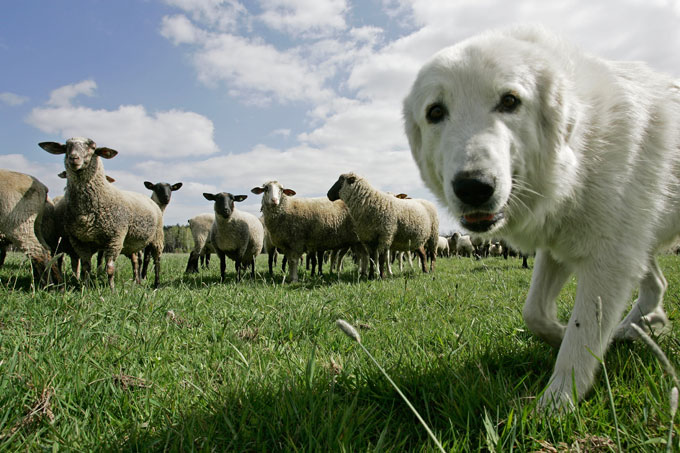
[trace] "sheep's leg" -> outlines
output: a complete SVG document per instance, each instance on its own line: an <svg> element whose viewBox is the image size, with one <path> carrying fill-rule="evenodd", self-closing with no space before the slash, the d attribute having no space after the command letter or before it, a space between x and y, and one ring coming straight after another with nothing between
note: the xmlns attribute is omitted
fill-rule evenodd
<svg viewBox="0 0 680 453"><path fill-rule="evenodd" d="M220 270L221 282L224 282L225 278L226 264L226 258L224 252L218 250L217 253L218 256L220 261Z"/></svg>
<svg viewBox="0 0 680 453"><path fill-rule="evenodd" d="M322 268L324 253L323 251L317 251L318 274L320 276L324 275L323 274Z"/></svg>
<svg viewBox="0 0 680 453"><path fill-rule="evenodd" d="M234 261L235 265L235 269L237 277L237 281L240 281L241 279L241 273L242 265L240 260L237 259Z"/></svg>
<svg viewBox="0 0 680 453"><path fill-rule="evenodd" d="M270 251L268 254L268 267L270 276L274 275L273 274L274 256L274 252L270 250Z"/></svg>
<svg viewBox="0 0 680 453"><path fill-rule="evenodd" d="M370 250L369 255L370 264L369 273L369 279L371 279L375 278L375 266L378 265L379 259L379 253L377 248L374 248Z"/></svg>
<svg viewBox="0 0 680 453"><path fill-rule="evenodd" d="M137 252L132 252L129 256L132 266L133 276L134 281L138 284L141 284L141 282L139 264L139 256Z"/></svg>
<svg viewBox="0 0 680 453"><path fill-rule="evenodd" d="M159 243L161 244L156 244L151 247L151 252L153 256L154 264L154 288L158 287L160 283L161 261L161 257L164 245L164 243Z"/></svg>
<svg viewBox="0 0 680 453"><path fill-rule="evenodd" d="M255 258L253 258L253 260L251 264L251 278L254 279L255 279Z"/></svg>
<svg viewBox="0 0 680 453"><path fill-rule="evenodd" d="M200 256L200 254L195 251L191 251L187 264L185 271L185 273L198 273L199 269L199 260L204 262L205 260L204 256Z"/></svg>
<svg viewBox="0 0 680 453"><path fill-rule="evenodd" d="M293 253L289 252L284 256L288 263L288 270L289 282L294 282L298 281L298 264L300 259L300 255Z"/></svg>
<svg viewBox="0 0 680 453"><path fill-rule="evenodd" d="M617 328L615 338L628 340L638 338L639 334L630 326L635 324L648 333L653 333L657 334L664 333L668 330L669 321L662 304L664 294L668 285L655 257L649 257L649 269L640 284L638 299L629 313Z"/></svg>
<svg viewBox="0 0 680 453"><path fill-rule="evenodd" d="M149 245L144 249L143 254L143 264L141 273L141 277L142 279L146 279L148 267L149 263L151 259L151 248L153 248Z"/></svg>
<svg viewBox="0 0 680 453"><path fill-rule="evenodd" d="M584 396L591 387L596 373L625 306L625 302L630 293L634 276L630 269L625 268L630 257L620 255L617 263L608 262L606 267L599 262L587 262L579 268L577 276L579 281L573 310L566 328L557 357L555 366L550 382L539 403L542 408L561 409L570 407ZM569 272L557 268L558 274L554 280L565 280L564 275ZM576 396L575 402L572 395Z"/></svg>
<svg viewBox="0 0 680 453"><path fill-rule="evenodd" d="M4 264L6 257L7 250L7 246L4 246L0 247L0 266L1 268Z"/></svg>
<svg viewBox="0 0 680 453"><path fill-rule="evenodd" d="M427 261L426 253L425 252L424 247L421 246L420 248L416 249L416 252L420 259L421 263L422 273L427 273L426 263Z"/></svg>

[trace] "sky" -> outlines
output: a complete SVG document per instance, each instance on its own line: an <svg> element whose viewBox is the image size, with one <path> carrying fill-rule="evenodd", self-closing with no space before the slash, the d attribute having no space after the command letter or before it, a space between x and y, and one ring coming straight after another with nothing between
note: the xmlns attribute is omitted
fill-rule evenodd
<svg viewBox="0 0 680 453"><path fill-rule="evenodd" d="M142 182L183 182L165 212L165 225L186 224L189 218L213 209L202 193L228 192L249 195L237 208L259 215L260 198L249 190L274 178L301 197L324 196L340 174L353 171L365 177L377 188L435 201L420 179L403 130L401 104L420 67L437 51L484 30L523 23L538 23L550 28L588 52L610 59L644 61L653 68L680 78L680 0L249 0L3 0L0 9L0 167L31 174L47 185L51 197L62 194L66 182L56 175L64 169L63 158L46 153L37 143L83 136L120 153L103 164L118 188L150 194ZM458 224L439 206L441 233L454 232Z"/></svg>

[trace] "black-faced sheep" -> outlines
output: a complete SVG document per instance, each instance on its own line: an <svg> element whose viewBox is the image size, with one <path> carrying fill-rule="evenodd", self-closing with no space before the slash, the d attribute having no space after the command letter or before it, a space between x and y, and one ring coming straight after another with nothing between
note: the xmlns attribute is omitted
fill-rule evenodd
<svg viewBox="0 0 680 453"><path fill-rule="evenodd" d="M251 266L251 276L255 278L255 260L262 250L264 238L264 227L258 218L252 214L235 209L234 202L240 202L246 199L247 195L235 195L225 192L215 194L203 193L206 199L214 202L215 219L212 225L209 238L220 259L220 271L222 282L225 278L225 257L228 257L234 261L238 281L241 277L241 270Z"/></svg>

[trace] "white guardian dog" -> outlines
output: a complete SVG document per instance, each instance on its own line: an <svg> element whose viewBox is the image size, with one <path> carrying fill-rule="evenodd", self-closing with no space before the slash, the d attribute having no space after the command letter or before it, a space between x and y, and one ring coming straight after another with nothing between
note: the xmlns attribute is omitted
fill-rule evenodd
<svg viewBox="0 0 680 453"><path fill-rule="evenodd" d="M672 242L680 232L680 85L670 77L656 73L641 63L607 61L581 52L539 27L521 27L485 33L438 52L420 71L404 104L405 127L412 153L426 184L468 231L504 238L523 251L537 250L535 268L523 313L527 325L535 334L559 350L552 378L539 404L554 409L569 407L592 387L598 364L611 340L637 338L632 323L657 334L668 328L668 320L661 303L667 285L655 258L655 253ZM566 326L557 319L556 297L572 273L579 281L573 311ZM627 318L621 319L634 286L639 283L639 296Z"/></svg>

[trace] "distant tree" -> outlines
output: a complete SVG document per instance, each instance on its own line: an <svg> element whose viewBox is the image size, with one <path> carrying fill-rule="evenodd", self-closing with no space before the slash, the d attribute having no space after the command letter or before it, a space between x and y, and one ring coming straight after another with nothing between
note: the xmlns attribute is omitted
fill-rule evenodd
<svg viewBox="0 0 680 453"><path fill-rule="evenodd" d="M164 226L165 242L164 253L188 253L193 247L193 241L190 229L188 225L180 225L179 224L172 226Z"/></svg>

